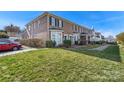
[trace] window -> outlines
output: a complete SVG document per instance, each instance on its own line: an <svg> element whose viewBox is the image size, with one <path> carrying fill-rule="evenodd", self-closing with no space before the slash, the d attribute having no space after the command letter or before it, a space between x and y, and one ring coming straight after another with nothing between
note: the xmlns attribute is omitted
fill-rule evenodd
<svg viewBox="0 0 124 93"><path fill-rule="evenodd" d="M38 28L40 28L40 19L38 22Z"/></svg>
<svg viewBox="0 0 124 93"><path fill-rule="evenodd" d="M75 25L72 25L72 30L75 31Z"/></svg>
<svg viewBox="0 0 124 93"><path fill-rule="evenodd" d="M33 25L33 29L35 29L35 23L31 24Z"/></svg>
<svg viewBox="0 0 124 93"><path fill-rule="evenodd" d="M59 27L64 27L64 22L61 20L59 20Z"/></svg>
<svg viewBox="0 0 124 93"><path fill-rule="evenodd" d="M72 36L70 36L70 40L72 40Z"/></svg>
<svg viewBox="0 0 124 93"><path fill-rule="evenodd" d="M36 26L36 28L37 30L39 26L38 25L38 21L35 22Z"/></svg>
<svg viewBox="0 0 124 93"><path fill-rule="evenodd" d="M64 40L67 40L67 36L64 36Z"/></svg>
<svg viewBox="0 0 124 93"><path fill-rule="evenodd" d="M59 27L62 27L62 22L63 21L59 20Z"/></svg>
<svg viewBox="0 0 124 93"><path fill-rule="evenodd" d="M34 22L34 29L36 29L36 22Z"/></svg>
<svg viewBox="0 0 124 93"><path fill-rule="evenodd" d="M77 26L75 24L75 31L77 31Z"/></svg>
<svg viewBox="0 0 124 93"><path fill-rule="evenodd" d="M33 30L33 23L31 26L31 30Z"/></svg>
<svg viewBox="0 0 124 93"><path fill-rule="evenodd" d="M81 32L83 32L83 28L81 28Z"/></svg>
<svg viewBox="0 0 124 93"><path fill-rule="evenodd" d="M57 19L55 19L55 26L58 27L59 27L59 20Z"/></svg>
<svg viewBox="0 0 124 93"><path fill-rule="evenodd" d="M80 32L80 27L78 25L78 32Z"/></svg>
<svg viewBox="0 0 124 93"><path fill-rule="evenodd" d="M72 31L74 29L72 24Z"/></svg>
<svg viewBox="0 0 124 93"><path fill-rule="evenodd" d="M81 27L79 27L79 32L81 32Z"/></svg>
<svg viewBox="0 0 124 93"><path fill-rule="evenodd" d="M52 17L52 26L55 26L55 18Z"/></svg>
<svg viewBox="0 0 124 93"><path fill-rule="evenodd" d="M55 36L56 35L52 34L52 40L55 41Z"/></svg>

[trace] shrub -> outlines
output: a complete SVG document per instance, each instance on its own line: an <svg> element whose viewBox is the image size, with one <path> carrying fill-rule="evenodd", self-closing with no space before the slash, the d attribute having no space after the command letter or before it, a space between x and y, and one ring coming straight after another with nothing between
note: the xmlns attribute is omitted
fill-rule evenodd
<svg viewBox="0 0 124 93"><path fill-rule="evenodd" d="M39 48L43 47L43 41L40 39L24 39L26 40L22 40L19 42L23 45L29 46L32 47Z"/></svg>
<svg viewBox="0 0 124 93"><path fill-rule="evenodd" d="M51 40L50 41L46 41L46 47L51 48L56 46L56 42Z"/></svg>
<svg viewBox="0 0 124 93"><path fill-rule="evenodd" d="M95 44L103 44L105 42L103 41L95 41Z"/></svg>
<svg viewBox="0 0 124 93"><path fill-rule="evenodd" d="M9 38L9 37L6 33L2 32L0 32L0 38Z"/></svg>
<svg viewBox="0 0 124 93"><path fill-rule="evenodd" d="M117 45L117 42L107 42L107 44L110 44ZM122 43L121 42L121 44L122 44Z"/></svg>
<svg viewBox="0 0 124 93"><path fill-rule="evenodd" d="M59 44L58 47L60 48L64 48L65 47L64 44Z"/></svg>
<svg viewBox="0 0 124 93"><path fill-rule="evenodd" d="M63 42L64 46L68 48L71 47L71 40L64 40Z"/></svg>

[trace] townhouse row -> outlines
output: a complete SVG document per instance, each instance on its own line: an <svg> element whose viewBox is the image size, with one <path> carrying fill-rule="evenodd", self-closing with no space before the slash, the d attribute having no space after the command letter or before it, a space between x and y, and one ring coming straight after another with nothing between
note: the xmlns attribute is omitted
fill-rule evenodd
<svg viewBox="0 0 124 93"><path fill-rule="evenodd" d="M72 42L72 44L76 44L76 43L84 45L82 44L89 44L90 42L97 41L101 41L103 39L103 35L102 37L101 33L97 32L96 33L94 29L91 29L84 26L82 26L68 20L55 15L47 12L44 12L44 13L33 20L27 24L26 25L26 32L25 34L29 39L34 38L42 39L44 43L44 47L45 46L45 42L49 40L55 41L57 46L58 45L59 45L63 43L63 40L71 40Z"/></svg>

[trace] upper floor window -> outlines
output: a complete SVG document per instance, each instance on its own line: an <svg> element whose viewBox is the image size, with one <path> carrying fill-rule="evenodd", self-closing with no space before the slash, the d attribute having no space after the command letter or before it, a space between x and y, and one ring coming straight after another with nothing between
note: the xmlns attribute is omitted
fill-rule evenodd
<svg viewBox="0 0 124 93"><path fill-rule="evenodd" d="M40 28L40 19L38 22L38 28Z"/></svg>
<svg viewBox="0 0 124 93"><path fill-rule="evenodd" d="M78 29L77 32L81 31L80 30L80 27L78 25Z"/></svg>
<svg viewBox="0 0 124 93"><path fill-rule="evenodd" d="M58 27L59 27L59 20L57 19L55 19L55 26Z"/></svg>
<svg viewBox="0 0 124 93"><path fill-rule="evenodd" d="M81 32L83 32L83 28L81 28Z"/></svg>
<svg viewBox="0 0 124 93"><path fill-rule="evenodd" d="M59 20L59 27L62 27L62 22L63 21Z"/></svg>
<svg viewBox="0 0 124 93"><path fill-rule="evenodd" d="M75 31L77 31L77 28L75 24Z"/></svg>
<svg viewBox="0 0 124 93"><path fill-rule="evenodd" d="M49 25L53 26L54 27L63 27L63 21L56 18L50 16L49 19Z"/></svg>
<svg viewBox="0 0 124 93"><path fill-rule="evenodd" d="M52 17L52 26L55 26L55 18Z"/></svg>
<svg viewBox="0 0 124 93"><path fill-rule="evenodd" d="M75 25L72 25L72 30L75 31Z"/></svg>
<svg viewBox="0 0 124 93"><path fill-rule="evenodd" d="M38 21L34 22L34 29L37 29L37 22Z"/></svg>
<svg viewBox="0 0 124 93"><path fill-rule="evenodd" d="M81 32L81 27L79 27L79 31L77 32Z"/></svg>
<svg viewBox="0 0 124 93"><path fill-rule="evenodd" d="M64 22L61 20L59 20L59 27L64 27Z"/></svg>
<svg viewBox="0 0 124 93"><path fill-rule="evenodd" d="M35 23L33 23L33 27L35 30Z"/></svg>

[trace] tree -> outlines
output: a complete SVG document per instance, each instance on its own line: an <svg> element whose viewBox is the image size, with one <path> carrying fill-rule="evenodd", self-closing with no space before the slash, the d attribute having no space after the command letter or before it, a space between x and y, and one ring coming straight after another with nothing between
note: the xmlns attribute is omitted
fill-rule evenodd
<svg viewBox="0 0 124 93"><path fill-rule="evenodd" d="M123 43L124 43L124 32L121 33L116 36L118 42Z"/></svg>
<svg viewBox="0 0 124 93"><path fill-rule="evenodd" d="M5 26L4 30L8 32L18 32L19 33L20 32L20 28L17 26L15 26L12 24L8 26Z"/></svg>

